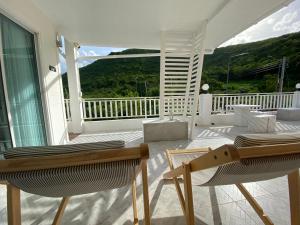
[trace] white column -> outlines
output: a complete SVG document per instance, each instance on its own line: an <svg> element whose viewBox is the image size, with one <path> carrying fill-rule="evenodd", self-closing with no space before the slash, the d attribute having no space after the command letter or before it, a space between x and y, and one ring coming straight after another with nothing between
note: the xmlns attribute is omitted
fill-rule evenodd
<svg viewBox="0 0 300 225"><path fill-rule="evenodd" d="M292 106L295 108L300 108L300 91L295 91L293 97L293 102Z"/></svg>
<svg viewBox="0 0 300 225"><path fill-rule="evenodd" d="M67 66L68 82L69 89L70 105L71 118L72 118L71 124L71 128L72 128L71 132L76 133L82 133L84 119L83 121L83 118L82 104L81 97L82 97L81 90L80 79L78 66L76 61L77 53L77 49L74 45L74 43L69 41L65 39L66 61Z"/></svg>
<svg viewBox="0 0 300 225"><path fill-rule="evenodd" d="M212 105L212 94L200 94L199 99L199 116L200 124L203 125L211 125L211 121Z"/></svg>

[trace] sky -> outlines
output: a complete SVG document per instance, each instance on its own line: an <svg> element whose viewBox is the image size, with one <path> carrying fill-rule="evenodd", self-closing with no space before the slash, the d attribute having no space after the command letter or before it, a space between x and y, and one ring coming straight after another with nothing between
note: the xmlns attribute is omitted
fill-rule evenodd
<svg viewBox="0 0 300 225"><path fill-rule="evenodd" d="M266 39L283 35L289 33L300 31L300 0L296 0L283 8L242 32L231 39L222 44L221 47L232 45L252 42ZM98 55L107 55L111 52L116 52L124 50L124 48L99 47L87 46L81 46L78 52L79 56ZM81 67L91 63L94 60L81 60L79 63L79 67ZM62 59L62 71L65 72L66 68L65 64Z"/></svg>
<svg viewBox="0 0 300 225"><path fill-rule="evenodd" d="M271 15L262 20L239 34L221 45L221 46L225 46L237 44L247 43L257 41L279 36L289 33L300 31L300 0L296 0L291 3L286 7L283 8Z"/></svg>

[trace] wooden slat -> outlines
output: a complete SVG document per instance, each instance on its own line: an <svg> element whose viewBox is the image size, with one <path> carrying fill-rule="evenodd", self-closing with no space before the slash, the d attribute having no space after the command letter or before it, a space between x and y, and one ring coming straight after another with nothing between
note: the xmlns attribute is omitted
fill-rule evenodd
<svg viewBox="0 0 300 225"><path fill-rule="evenodd" d="M200 153L205 152L203 153L211 151L211 148L209 147L202 147L200 148L183 149L179 149L169 150L169 149L165 151L170 155L175 154L190 153L195 153L202 152Z"/></svg>
<svg viewBox="0 0 300 225"><path fill-rule="evenodd" d="M175 72L169 71L165 71L165 75L187 75L187 71L185 72Z"/></svg>
<svg viewBox="0 0 300 225"><path fill-rule="evenodd" d="M177 67L187 67L187 69L189 65L187 64L189 63L183 62L168 62L170 63L165 63L165 66L168 67L174 67L172 66Z"/></svg>
<svg viewBox="0 0 300 225"><path fill-rule="evenodd" d="M240 158L243 159L250 158L265 157L278 156L290 154L300 154L300 143L291 143L287 144L283 144L269 145L258 146L248 147L244 147L238 148L238 153Z"/></svg>
<svg viewBox="0 0 300 225"><path fill-rule="evenodd" d="M177 97L183 97L184 95L184 93L166 93L163 95L168 97L170 96Z"/></svg>
<svg viewBox="0 0 300 225"><path fill-rule="evenodd" d="M173 71L185 71L186 74L188 72L188 68L180 67L166 67L165 70L166 73Z"/></svg>
<svg viewBox="0 0 300 225"><path fill-rule="evenodd" d="M186 83L187 76L185 74L184 76L180 75L181 76L177 75L166 75L165 77L165 81L170 80L174 81L176 79L185 80Z"/></svg>
<svg viewBox="0 0 300 225"><path fill-rule="evenodd" d="M189 60L187 57L186 59L180 58L176 58L166 57L165 61L169 63L172 62L181 62L188 63L189 61Z"/></svg>
<svg viewBox="0 0 300 225"><path fill-rule="evenodd" d="M165 85L169 84L173 84L175 82L178 84L186 84L186 78L182 79L180 79L174 80L170 79L166 79L164 83L165 83Z"/></svg>

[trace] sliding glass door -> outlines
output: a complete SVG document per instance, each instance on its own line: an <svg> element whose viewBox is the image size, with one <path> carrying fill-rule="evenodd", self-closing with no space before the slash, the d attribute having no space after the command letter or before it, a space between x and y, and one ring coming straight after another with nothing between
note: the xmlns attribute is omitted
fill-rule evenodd
<svg viewBox="0 0 300 225"><path fill-rule="evenodd" d="M39 81L34 39L34 35L7 18L1 15L0 17L1 47L2 57L1 55L3 78L3 85L5 85L7 92L6 98L8 103L7 111L10 116L10 125L14 144L16 147L25 146L33 146L46 145L46 135Z"/></svg>
<svg viewBox="0 0 300 225"><path fill-rule="evenodd" d="M0 151L4 151L5 149L13 147L12 146L12 142L11 137L9 124L8 119L6 103L4 92L4 88L2 80L2 74L0 69ZM1 68L1 64L0 66Z"/></svg>

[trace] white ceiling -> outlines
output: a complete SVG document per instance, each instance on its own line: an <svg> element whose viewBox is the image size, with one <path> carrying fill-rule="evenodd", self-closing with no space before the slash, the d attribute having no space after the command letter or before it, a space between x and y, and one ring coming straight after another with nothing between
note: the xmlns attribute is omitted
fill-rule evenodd
<svg viewBox="0 0 300 225"><path fill-rule="evenodd" d="M70 40L85 45L89 45L132 48L147 48L160 49L160 31L197 31L204 20L209 20L207 30L205 45L207 49L213 49L240 32L289 3L292 0L31 0L42 12L52 20L60 33Z"/></svg>

